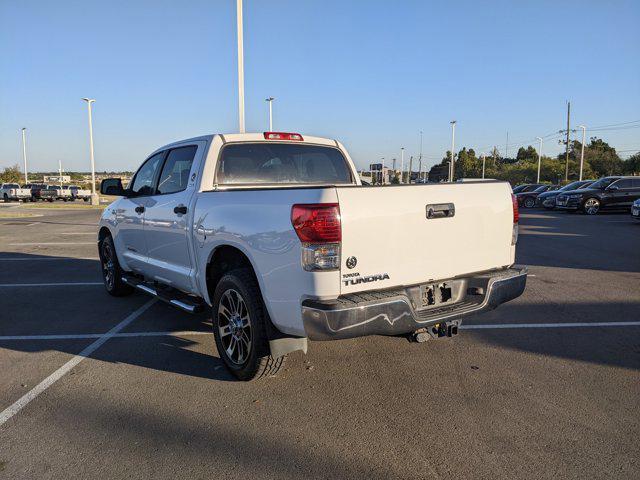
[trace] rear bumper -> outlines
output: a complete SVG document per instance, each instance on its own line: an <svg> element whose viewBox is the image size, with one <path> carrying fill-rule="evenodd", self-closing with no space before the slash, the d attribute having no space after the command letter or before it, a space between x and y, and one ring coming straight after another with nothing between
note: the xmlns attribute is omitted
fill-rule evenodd
<svg viewBox="0 0 640 480"><path fill-rule="evenodd" d="M305 300L302 305L302 315L305 331L310 340L333 340L372 335L397 335L409 333L434 324L494 309L501 304L518 297L523 293L526 284L527 268L515 266L504 270L484 273L456 280L462 284L465 293L454 303L446 303L435 307L417 308L420 300L420 287L416 286L390 291L374 291L340 297L336 301L327 302L312 300Z"/></svg>

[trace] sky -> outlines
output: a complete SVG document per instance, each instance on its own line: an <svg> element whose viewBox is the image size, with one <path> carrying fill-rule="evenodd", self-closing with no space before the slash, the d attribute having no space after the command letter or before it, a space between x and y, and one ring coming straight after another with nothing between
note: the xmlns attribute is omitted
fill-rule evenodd
<svg viewBox="0 0 640 480"><path fill-rule="evenodd" d="M465 145L488 153L494 144L504 156L507 131L511 157L519 145L537 145L536 136L545 137L544 154L558 154L562 148L553 134L566 126L566 100L572 101L572 126L582 124L590 128L614 125L608 129L589 133L603 138L627 156L640 148L640 121L640 111L640 1L434 1L244 0L245 99L247 132L268 130L268 108L264 98L274 96L274 130L335 138L344 143L359 168L400 157L400 148L405 147L405 159L419 156L421 130L426 167L439 162L451 144L450 120L456 120L456 150ZM0 0L0 167L22 163L20 128L27 127L27 151L30 171L56 170L60 159L65 170L89 171L87 108L81 97L96 98L93 111L96 170L135 170L151 151L172 141L212 133L238 131L235 0L22 1Z"/></svg>

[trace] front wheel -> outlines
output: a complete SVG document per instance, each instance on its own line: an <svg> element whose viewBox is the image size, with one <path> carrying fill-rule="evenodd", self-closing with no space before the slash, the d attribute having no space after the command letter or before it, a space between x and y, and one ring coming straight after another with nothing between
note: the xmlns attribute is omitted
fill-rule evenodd
<svg viewBox="0 0 640 480"><path fill-rule="evenodd" d="M535 205L535 199L531 197L527 197L524 201L524 206L527 208L533 208Z"/></svg>
<svg viewBox="0 0 640 480"><path fill-rule="evenodd" d="M271 356L266 331L266 322L269 321L263 304L259 287L250 269L242 268L231 271L222 277L215 289L212 305L212 319L213 331L219 355L231 373L240 380L249 381L276 374L284 364L285 356L275 358Z"/></svg>
<svg viewBox="0 0 640 480"><path fill-rule="evenodd" d="M118 297L128 295L133 292L133 287L122 281L123 270L121 268L118 261L114 244L112 237L109 235L99 242L99 253L102 270L104 284L107 291L110 295Z"/></svg>
<svg viewBox="0 0 640 480"><path fill-rule="evenodd" d="M590 215L596 215L598 212L600 208L600 202L598 199L594 198L589 198L584 202L583 206L583 210L585 214Z"/></svg>

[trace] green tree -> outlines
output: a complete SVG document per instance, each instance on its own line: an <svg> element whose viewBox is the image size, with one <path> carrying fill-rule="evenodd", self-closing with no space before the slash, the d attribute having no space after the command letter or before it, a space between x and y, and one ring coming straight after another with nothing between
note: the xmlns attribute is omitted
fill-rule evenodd
<svg viewBox="0 0 640 480"><path fill-rule="evenodd" d="M535 148L529 146L525 149L524 147L520 147L517 153L516 159L518 162L525 161L533 161L537 162L538 158L538 154Z"/></svg>
<svg viewBox="0 0 640 480"><path fill-rule="evenodd" d="M21 181L22 175L19 165L15 164L14 166L5 167L0 176L0 183L18 183Z"/></svg>
<svg viewBox="0 0 640 480"><path fill-rule="evenodd" d="M630 175L636 175L640 174L640 151L627 159L623 161L623 173Z"/></svg>

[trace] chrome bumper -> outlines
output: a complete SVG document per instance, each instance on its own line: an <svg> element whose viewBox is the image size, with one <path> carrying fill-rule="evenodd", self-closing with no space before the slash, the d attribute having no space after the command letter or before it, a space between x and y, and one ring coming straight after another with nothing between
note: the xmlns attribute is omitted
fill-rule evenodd
<svg viewBox="0 0 640 480"><path fill-rule="evenodd" d="M397 335L409 333L434 324L494 309L499 305L522 295L526 284L527 268L515 266L504 270L484 273L451 281L461 282L464 292L455 303L445 303L436 307L420 307L420 285L391 291L368 292L340 297L334 301L305 300L302 304L302 317L307 337L312 340L336 340L371 335Z"/></svg>

